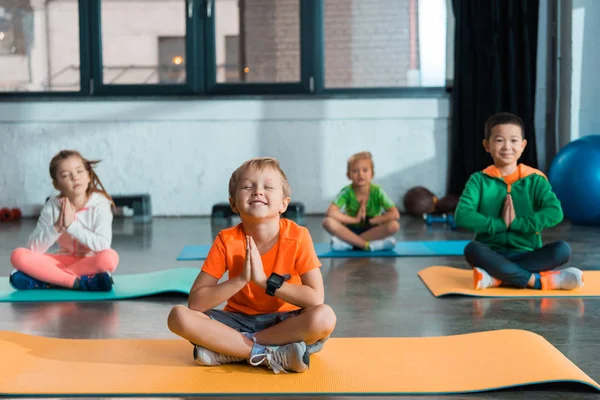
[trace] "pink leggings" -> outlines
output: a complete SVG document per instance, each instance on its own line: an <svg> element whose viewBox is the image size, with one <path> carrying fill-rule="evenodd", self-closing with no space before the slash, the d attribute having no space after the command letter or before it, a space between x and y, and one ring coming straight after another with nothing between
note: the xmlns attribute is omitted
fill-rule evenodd
<svg viewBox="0 0 600 400"><path fill-rule="evenodd" d="M87 275L91 275L103 272L113 272L117 267L119 260L118 254L114 250L110 249L101 251L92 256L78 256L47 254L42 254L36 253L26 248L16 248L11 255L11 263L14 268L38 280L54 285L68 288L72 288L77 277Z"/></svg>

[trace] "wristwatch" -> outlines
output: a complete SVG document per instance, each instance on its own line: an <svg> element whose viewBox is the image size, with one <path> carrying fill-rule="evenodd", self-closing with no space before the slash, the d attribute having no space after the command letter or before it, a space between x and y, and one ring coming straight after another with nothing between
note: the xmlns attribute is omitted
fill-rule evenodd
<svg viewBox="0 0 600 400"><path fill-rule="evenodd" d="M275 296L275 291L281 287L285 281L286 281L290 278L289 274L284 275L280 275L276 273L272 273L268 279L267 282L266 293L271 296Z"/></svg>

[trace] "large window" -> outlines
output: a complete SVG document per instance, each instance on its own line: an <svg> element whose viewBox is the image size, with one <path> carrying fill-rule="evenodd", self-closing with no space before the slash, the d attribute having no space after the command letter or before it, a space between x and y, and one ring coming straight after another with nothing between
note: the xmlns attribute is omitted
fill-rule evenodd
<svg viewBox="0 0 600 400"><path fill-rule="evenodd" d="M159 1L137 0L101 0L101 11L102 68L103 68L102 80L103 84L149 84L186 83L185 64L186 4L181 0L163 0Z"/></svg>
<svg viewBox="0 0 600 400"><path fill-rule="evenodd" d="M80 89L79 9L77 0L59 1L0 0L0 92L23 92L76 91Z"/></svg>
<svg viewBox="0 0 600 400"><path fill-rule="evenodd" d="M216 0L215 19L215 37L217 76L217 82L224 83L228 71L230 76L236 75L235 82L267 83L282 82L299 82L301 78L300 65L300 0ZM230 63L226 63L228 54ZM237 51L236 57L231 53Z"/></svg>
<svg viewBox="0 0 600 400"><path fill-rule="evenodd" d="M86 96L119 95L316 94L334 94L339 91L360 93L386 91L414 94L417 88L438 88L443 96L446 80L447 0L0 0L0 93L50 92Z"/></svg>
<svg viewBox="0 0 600 400"><path fill-rule="evenodd" d="M445 0L324 0L325 88L391 87L445 86L446 78L445 64L446 54ZM434 65L430 64L429 59L434 59Z"/></svg>

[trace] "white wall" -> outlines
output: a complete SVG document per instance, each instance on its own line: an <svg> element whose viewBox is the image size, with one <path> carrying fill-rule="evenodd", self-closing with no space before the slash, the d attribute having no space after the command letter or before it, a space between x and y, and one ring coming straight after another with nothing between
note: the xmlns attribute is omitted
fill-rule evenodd
<svg viewBox="0 0 600 400"><path fill-rule="evenodd" d="M339 189L348 182L345 176L347 158L354 152L369 150L375 155L375 182L380 183L400 207L403 194L411 187L423 184L439 195L443 195L446 186L448 166L448 99L360 99L354 100L252 100L33 102L0 102L0 129L3 138L0 150L0 206L21 206L28 216L38 211L46 196L53 192L47 168L51 157L62 148L78 149L86 158L103 160L96 171L111 194L147 192L151 194L154 215L210 215L212 204L228 200L227 185L232 171L247 159L257 156L273 156L279 159L291 182L294 201L304 202L308 213L322 213Z"/></svg>
<svg viewBox="0 0 600 400"><path fill-rule="evenodd" d="M561 10L561 53L560 65L561 71L559 117L560 123L559 144L561 148L570 142L586 135L600 134L600 121L598 117L600 113L600 76L597 71L600 60L600 26L598 22L600 18L600 2L595 0L568 0L563 3Z"/></svg>
<svg viewBox="0 0 600 400"><path fill-rule="evenodd" d="M580 137L592 134L600 134L600 86L600 75L597 70L600 63L600 22L600 2L596 0L573 0L572 29L572 64L571 87L571 139L574 140Z"/></svg>
<svg viewBox="0 0 600 400"><path fill-rule="evenodd" d="M547 23L548 17L548 0L540 0L538 32L536 75L535 102L534 120L538 165L542 171L547 171L546 133L547 129L546 124L548 77L547 71L549 59L547 50L548 42L548 37L547 33L548 27Z"/></svg>

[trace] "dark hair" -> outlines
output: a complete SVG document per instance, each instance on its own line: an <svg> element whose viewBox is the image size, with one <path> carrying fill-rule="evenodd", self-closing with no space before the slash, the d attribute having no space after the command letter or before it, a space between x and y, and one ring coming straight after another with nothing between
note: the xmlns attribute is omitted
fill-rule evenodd
<svg viewBox="0 0 600 400"><path fill-rule="evenodd" d="M111 197L104 188L100 180L93 169L100 161L98 160L87 160L78 152L74 150L62 150L53 157L50 163L49 170L53 182L57 182L57 172L59 164L63 161L71 157L77 157L81 159L84 166L89 175L90 182L86 191L87 196L89 196L95 192L100 193L110 201L113 208L116 207Z"/></svg>
<svg viewBox="0 0 600 400"><path fill-rule="evenodd" d="M495 126L499 125L508 124L512 124L520 127L521 129L522 138L525 138L524 124L522 119L516 115L511 113L505 112L501 112L491 115L493 116L489 117L485 124L485 139L489 140L491 136L492 130Z"/></svg>

